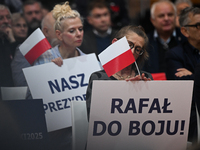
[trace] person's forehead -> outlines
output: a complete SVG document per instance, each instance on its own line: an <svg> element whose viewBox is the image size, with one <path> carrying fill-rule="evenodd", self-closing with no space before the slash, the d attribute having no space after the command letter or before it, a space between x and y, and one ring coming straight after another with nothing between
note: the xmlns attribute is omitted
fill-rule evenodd
<svg viewBox="0 0 200 150"><path fill-rule="evenodd" d="M193 15L191 12L189 15L190 21L190 23L193 23L191 24L196 23L200 23L200 14Z"/></svg>
<svg viewBox="0 0 200 150"><path fill-rule="evenodd" d="M154 11L155 14L160 13L162 13L166 11L174 13L174 10L172 5L168 3L165 2L161 3L157 4L157 5L155 9L155 13Z"/></svg>
<svg viewBox="0 0 200 150"><path fill-rule="evenodd" d="M138 43L143 44L144 40L144 38L140 36L136 33L134 32L129 32L126 36L127 40L134 43L135 42L140 42Z"/></svg>
<svg viewBox="0 0 200 150"><path fill-rule="evenodd" d="M91 14L94 14L92 15L102 13L109 12L108 8L106 7L98 8L100 7L94 7L96 8L92 9Z"/></svg>
<svg viewBox="0 0 200 150"><path fill-rule="evenodd" d="M0 16L6 15L10 15L9 11L7 9L3 9L1 10L0 11Z"/></svg>
<svg viewBox="0 0 200 150"><path fill-rule="evenodd" d="M83 26L81 21L79 17L75 17L77 18L69 18L64 20L63 23L64 23L64 27L65 29L72 28L82 27Z"/></svg>
<svg viewBox="0 0 200 150"><path fill-rule="evenodd" d="M13 24L24 24L25 23L26 25L26 22L24 18L20 17L17 21L13 21Z"/></svg>
<svg viewBox="0 0 200 150"><path fill-rule="evenodd" d="M24 6L24 11L38 10L41 10L41 6L37 3L33 3L35 4L29 4Z"/></svg>

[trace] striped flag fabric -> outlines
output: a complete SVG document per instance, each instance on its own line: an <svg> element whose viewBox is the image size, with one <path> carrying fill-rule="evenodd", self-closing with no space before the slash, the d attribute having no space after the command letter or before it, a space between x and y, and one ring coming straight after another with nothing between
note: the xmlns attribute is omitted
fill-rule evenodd
<svg viewBox="0 0 200 150"><path fill-rule="evenodd" d="M124 37L119 40L118 40L105 49L105 50L98 55L100 61L104 69L108 76L109 77L114 74L128 66L135 62L135 59L128 43L126 37Z"/></svg>
<svg viewBox="0 0 200 150"><path fill-rule="evenodd" d="M37 29L22 43L19 48L24 57L26 58L28 62L32 65L35 60L42 54L46 51L51 48L51 46L48 41L45 37L41 30L39 28Z"/></svg>

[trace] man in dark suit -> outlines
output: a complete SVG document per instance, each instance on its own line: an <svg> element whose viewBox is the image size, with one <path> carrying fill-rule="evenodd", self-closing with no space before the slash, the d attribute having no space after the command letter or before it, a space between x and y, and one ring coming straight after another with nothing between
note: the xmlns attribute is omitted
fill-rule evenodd
<svg viewBox="0 0 200 150"><path fill-rule="evenodd" d="M80 48L83 52L87 54L91 53L95 53L97 55L100 53L110 45L112 40L114 37L116 31L114 31L111 27L111 17L109 9L106 3L102 2L94 1L90 3L89 6L88 10L89 14L87 18L88 23L92 26L92 28L85 31L82 46L81 44Z"/></svg>
<svg viewBox="0 0 200 150"><path fill-rule="evenodd" d="M174 80L172 79L181 80L194 80L195 69L196 65L200 62L200 14L200 8L194 7L188 7L183 10L180 15L179 21L181 29L182 34L186 37L187 37L187 41L175 47L166 53L167 72L166 70L167 79ZM196 112L195 107L194 100L192 101L191 112L190 122L189 133L189 141L194 141L196 138Z"/></svg>
<svg viewBox="0 0 200 150"><path fill-rule="evenodd" d="M188 7L182 11L179 21L181 27L181 31L184 36L187 37L187 41L181 44L167 52L166 57L167 67L166 76L167 74L167 79L181 79L179 80L186 79L193 80L194 78L194 69L197 63L200 62L200 13L200 9L198 8Z"/></svg>
<svg viewBox="0 0 200 150"><path fill-rule="evenodd" d="M165 72L166 70L166 63L164 59L165 57L165 53L170 49L176 46L180 43L185 40L185 38L180 32L180 31L175 28L176 9L173 3L169 1L158 1L153 4L151 8L151 21L152 23L155 28L156 29L148 34L149 42L148 50L149 54L149 59L145 64L143 70L153 73Z"/></svg>
<svg viewBox="0 0 200 150"><path fill-rule="evenodd" d="M8 7L4 5L0 5L0 87L6 86L13 86L13 81L11 73L11 69L10 64L12 60L11 50L12 48L11 46L14 41L15 43L15 39L12 30L12 24L11 15L10 11Z"/></svg>

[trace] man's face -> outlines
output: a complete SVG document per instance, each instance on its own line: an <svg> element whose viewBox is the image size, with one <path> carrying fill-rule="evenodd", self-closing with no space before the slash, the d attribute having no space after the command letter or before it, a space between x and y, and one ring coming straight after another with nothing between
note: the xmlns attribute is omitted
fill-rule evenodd
<svg viewBox="0 0 200 150"><path fill-rule="evenodd" d="M90 16L88 17L88 21L97 31L102 32L106 32L111 25L111 19L109 11L107 8L94 8L91 12Z"/></svg>
<svg viewBox="0 0 200 150"><path fill-rule="evenodd" d="M158 4L155 9L154 14L154 18L151 18L152 23L158 32L162 33L163 32L168 32L168 31L172 32L174 30L175 26L175 12L173 8L169 3L164 2L159 4Z"/></svg>
<svg viewBox="0 0 200 150"><path fill-rule="evenodd" d="M20 18L17 22L13 22L12 28L14 36L17 38L25 39L27 36L28 29L27 24L24 19L25 18Z"/></svg>
<svg viewBox="0 0 200 150"><path fill-rule="evenodd" d="M0 32L3 33L4 33L6 28L11 28L11 21L12 23L11 18L9 11L6 9L2 9L4 10L0 10Z"/></svg>
<svg viewBox="0 0 200 150"><path fill-rule="evenodd" d="M189 41L200 43L200 29L198 29L195 27L186 27L188 31L188 37L187 37ZM189 14L190 22L188 25L195 25L196 23L200 23L200 14L197 14L193 16L192 14Z"/></svg>
<svg viewBox="0 0 200 150"><path fill-rule="evenodd" d="M34 28L32 29L39 27L43 16L42 15L42 11L41 6L37 3L33 3L35 4L29 5L24 6L24 16L30 28Z"/></svg>

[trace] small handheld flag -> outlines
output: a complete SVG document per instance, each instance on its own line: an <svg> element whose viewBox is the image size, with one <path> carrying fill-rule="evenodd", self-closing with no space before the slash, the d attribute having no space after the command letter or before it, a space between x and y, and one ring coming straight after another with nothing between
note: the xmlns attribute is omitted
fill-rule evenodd
<svg viewBox="0 0 200 150"><path fill-rule="evenodd" d="M101 63L105 71L109 77L114 74L128 66L135 62L135 59L133 55L129 45L127 41L126 37L124 37L112 44L102 52L98 55Z"/></svg>
<svg viewBox="0 0 200 150"><path fill-rule="evenodd" d="M32 65L35 60L42 54L46 51L51 48L51 46L48 41L45 37L41 30L39 28L37 29L22 43L19 48L24 57L26 58L28 62Z"/></svg>

